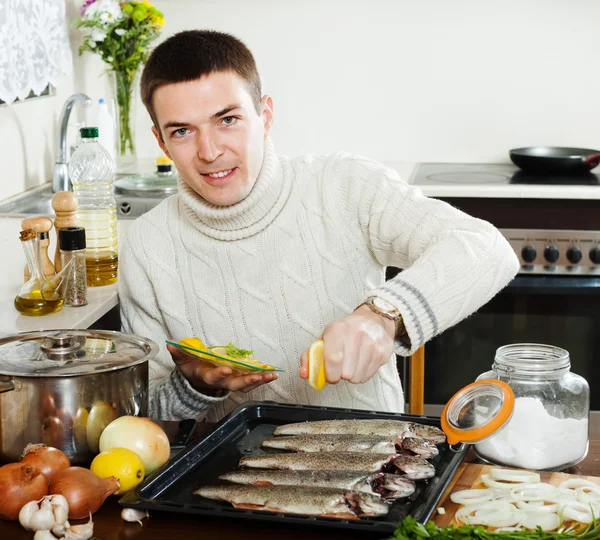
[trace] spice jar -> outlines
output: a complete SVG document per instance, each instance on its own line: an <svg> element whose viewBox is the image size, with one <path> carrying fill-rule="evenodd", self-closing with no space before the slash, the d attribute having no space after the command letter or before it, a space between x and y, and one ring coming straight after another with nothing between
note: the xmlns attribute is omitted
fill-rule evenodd
<svg viewBox="0 0 600 540"><path fill-rule="evenodd" d="M472 443L479 458L494 464L537 470L563 470L579 462L586 456L588 448L588 426L590 399L588 382L570 371L570 356L566 350L551 345L535 344L512 344L501 347L496 351L495 360L491 370L480 375L475 382L457 392L445 407L441 422L453 450L458 442L460 447L466 443Z"/></svg>
<svg viewBox="0 0 600 540"><path fill-rule="evenodd" d="M86 262L86 244L85 229L82 227L67 227L59 230L59 244L61 260L61 264L64 269L72 259L71 269L67 279L64 302L66 306L77 307L87 305Z"/></svg>

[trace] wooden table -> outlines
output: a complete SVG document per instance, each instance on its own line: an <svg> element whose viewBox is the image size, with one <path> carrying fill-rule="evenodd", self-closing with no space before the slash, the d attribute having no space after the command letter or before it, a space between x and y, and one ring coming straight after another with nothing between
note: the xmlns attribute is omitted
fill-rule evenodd
<svg viewBox="0 0 600 540"><path fill-rule="evenodd" d="M279 526L272 524L260 524L247 521L223 521L172 513L153 513L150 518L143 521L143 527L136 523L126 523L120 519L121 508L116 497L110 497L93 517L95 538L102 540L131 539L167 540L200 538L204 540L262 540L279 538L289 540L361 540L382 537L347 531L337 532L333 529L303 528L294 528ZM600 476L600 439L590 441L589 455L580 464L565 471L571 474L580 474L592 476ZM17 522L0 521L0 538L15 540L32 540L33 533L25 531ZM174 434L176 423L162 423L170 437ZM198 425L197 434L207 430L210 426ZM469 454L466 460L476 462L475 455Z"/></svg>

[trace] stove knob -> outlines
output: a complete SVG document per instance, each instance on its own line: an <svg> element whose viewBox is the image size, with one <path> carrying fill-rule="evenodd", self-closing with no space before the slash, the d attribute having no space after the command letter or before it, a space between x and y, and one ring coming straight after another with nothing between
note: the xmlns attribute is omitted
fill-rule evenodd
<svg viewBox="0 0 600 540"><path fill-rule="evenodd" d="M595 247L593 248L592 248L589 255L592 262L597 265L600 265L600 247Z"/></svg>
<svg viewBox="0 0 600 540"><path fill-rule="evenodd" d="M523 260L527 263L531 263L535 260L537 256L537 252L534 246L524 246L521 252L521 256Z"/></svg>
<svg viewBox="0 0 600 540"><path fill-rule="evenodd" d="M558 260L559 256L559 251L557 247L552 245L550 245L545 248L544 252L544 256L546 260L550 263L554 263Z"/></svg>
<svg viewBox="0 0 600 540"><path fill-rule="evenodd" d="M580 249L577 247L572 247L568 248L566 255L568 260L573 264L577 264L581 261L582 257L582 253Z"/></svg>

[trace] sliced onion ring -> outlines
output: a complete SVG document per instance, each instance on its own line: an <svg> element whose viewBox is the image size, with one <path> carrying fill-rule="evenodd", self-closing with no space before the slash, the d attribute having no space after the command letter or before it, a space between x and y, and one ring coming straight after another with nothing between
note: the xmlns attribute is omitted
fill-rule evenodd
<svg viewBox="0 0 600 540"><path fill-rule="evenodd" d="M541 481L540 474L533 472L521 470L497 468L492 468L489 472L490 477L495 480L533 484Z"/></svg>
<svg viewBox="0 0 600 540"><path fill-rule="evenodd" d="M555 513L551 512L531 511L526 511L526 518L520 522L520 525L528 529L534 530L539 526L545 531L552 531L556 529L560 526L561 520L559 516Z"/></svg>
<svg viewBox="0 0 600 540"><path fill-rule="evenodd" d="M523 484L512 487L510 493L515 501L524 501L528 502L535 501L549 501L555 493L557 488L556 487L546 483L535 483L533 484Z"/></svg>
<svg viewBox="0 0 600 540"><path fill-rule="evenodd" d="M487 489L469 489L452 493L450 496L451 501L457 504L468 505L481 503L490 501L494 498L494 494Z"/></svg>
<svg viewBox="0 0 600 540"><path fill-rule="evenodd" d="M582 486L575 489L576 496L577 500L585 504L594 504L596 505L600 503L600 486Z"/></svg>
<svg viewBox="0 0 600 540"><path fill-rule="evenodd" d="M528 513L536 512L549 513L555 513L558 511L559 505L558 503L552 503L548 505L544 505L544 501L540 501L528 502L521 500L516 501L516 506L520 509L524 510Z"/></svg>
<svg viewBox="0 0 600 540"><path fill-rule="evenodd" d="M481 474L481 480L487 487L494 488L504 490L510 490L515 487L522 485L524 483L504 482L498 481L491 478L489 474Z"/></svg>
<svg viewBox="0 0 600 540"><path fill-rule="evenodd" d="M561 488L575 489L579 487L586 486L593 486L597 488L598 484L582 478L581 479L577 478L571 478L562 482L558 487Z"/></svg>
<svg viewBox="0 0 600 540"><path fill-rule="evenodd" d="M517 525L525 518L526 513L521 510L516 509L512 504L501 501L492 501L489 502L464 506L457 511L455 515L455 519L464 523L472 525L481 525L493 527L505 527Z"/></svg>
<svg viewBox="0 0 600 540"><path fill-rule="evenodd" d="M599 517L599 513L598 508L588 504L585 504L575 500L572 500L565 503L562 512L562 517L564 521L577 521L584 524L589 524Z"/></svg>

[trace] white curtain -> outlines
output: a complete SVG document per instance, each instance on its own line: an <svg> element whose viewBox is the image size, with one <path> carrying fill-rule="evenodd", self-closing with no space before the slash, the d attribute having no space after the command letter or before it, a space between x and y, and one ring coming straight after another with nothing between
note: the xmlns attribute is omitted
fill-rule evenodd
<svg viewBox="0 0 600 540"><path fill-rule="evenodd" d="M69 45L65 12L65 0L0 0L0 98L8 104L17 99L23 99L33 91L37 96L50 84L57 86L61 76L72 72L72 57Z"/></svg>

